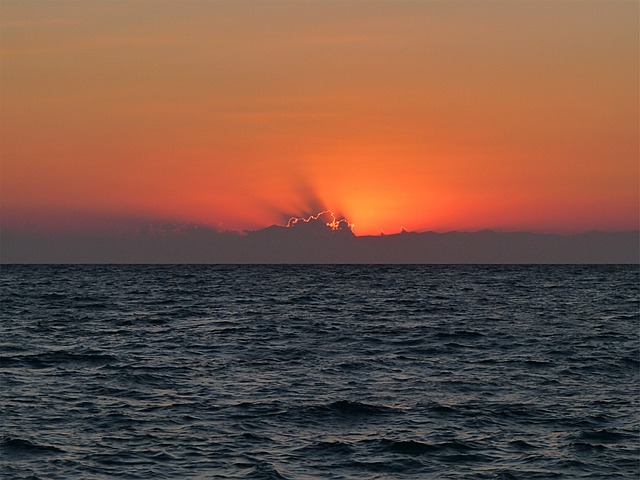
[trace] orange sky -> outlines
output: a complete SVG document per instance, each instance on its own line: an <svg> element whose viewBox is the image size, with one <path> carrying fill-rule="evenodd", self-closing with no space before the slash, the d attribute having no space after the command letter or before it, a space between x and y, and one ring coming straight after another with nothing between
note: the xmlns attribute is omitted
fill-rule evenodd
<svg viewBox="0 0 640 480"><path fill-rule="evenodd" d="M65 227L87 219L134 218L194 222L231 230L259 228L325 207L341 213L354 223L356 234L396 233L400 230L476 230L485 228L553 232L638 229L639 217L639 2L631 1L268 1L1 1L1 209L3 226L41 225Z"/></svg>

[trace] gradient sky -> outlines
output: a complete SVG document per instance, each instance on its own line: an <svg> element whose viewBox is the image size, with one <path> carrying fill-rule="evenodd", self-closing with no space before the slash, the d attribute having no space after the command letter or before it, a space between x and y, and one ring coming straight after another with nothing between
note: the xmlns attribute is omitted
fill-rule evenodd
<svg viewBox="0 0 640 480"><path fill-rule="evenodd" d="M639 217L639 3L635 1L190 1L1 1L1 208L3 228L100 228L112 222L152 220L199 223L227 230L254 229L327 208L348 217L358 235L406 230L476 230L485 228L547 232L638 229Z"/></svg>

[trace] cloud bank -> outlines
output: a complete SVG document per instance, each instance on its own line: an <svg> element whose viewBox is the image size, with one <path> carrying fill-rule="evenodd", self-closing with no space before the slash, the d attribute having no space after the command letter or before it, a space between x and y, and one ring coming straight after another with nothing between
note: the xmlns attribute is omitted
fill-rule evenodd
<svg viewBox="0 0 640 480"><path fill-rule="evenodd" d="M490 231L437 233L433 232L404 232L393 235L356 237L347 219L338 217L328 210L308 217L292 217L286 226L275 225L246 233L224 232L202 226L165 223L148 225L126 231L99 235L80 232L56 232L3 230L0 236L0 263L148 263L171 264L191 263L236 264L269 263L409 263L492 264L589 263L640 263L640 232L593 232L567 236L519 232L503 233Z"/></svg>

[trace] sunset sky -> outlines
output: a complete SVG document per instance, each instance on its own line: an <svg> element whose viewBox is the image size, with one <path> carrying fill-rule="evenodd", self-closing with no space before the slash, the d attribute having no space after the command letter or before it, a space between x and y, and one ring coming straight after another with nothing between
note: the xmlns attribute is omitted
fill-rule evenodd
<svg viewBox="0 0 640 480"><path fill-rule="evenodd" d="M567 233L594 230L636 230L639 226L639 5L638 1L269 1L139 0L109 1L1 1L1 177L1 217L3 229L100 229L112 224L157 221L196 223L224 230L257 229L328 209L348 218L357 235L395 233L401 230L435 231L492 229Z"/></svg>

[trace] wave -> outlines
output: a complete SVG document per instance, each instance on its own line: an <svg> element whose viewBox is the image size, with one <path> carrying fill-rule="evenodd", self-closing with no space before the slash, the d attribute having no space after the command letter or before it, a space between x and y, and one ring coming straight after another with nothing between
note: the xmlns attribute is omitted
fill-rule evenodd
<svg viewBox="0 0 640 480"><path fill-rule="evenodd" d="M440 332L435 335L436 338L443 339L471 339L485 337L486 335L482 333L477 331L465 330L457 330L459 331L444 332Z"/></svg>
<svg viewBox="0 0 640 480"><path fill-rule="evenodd" d="M606 446L598 444L594 444L587 442L573 442L569 446L579 451L588 452L597 452L601 451L606 450Z"/></svg>
<svg viewBox="0 0 640 480"><path fill-rule="evenodd" d="M258 463L252 467L247 470L244 474L244 478L259 480L290 480L281 474L276 467L274 467L271 463L264 461L258 461Z"/></svg>
<svg viewBox="0 0 640 480"><path fill-rule="evenodd" d="M0 357L0 363L6 368L18 368L22 367L41 368L48 368L67 365L100 366L114 363L118 361L117 357L108 354L94 353L75 353L64 351L56 351L30 355L6 356Z"/></svg>
<svg viewBox="0 0 640 480"><path fill-rule="evenodd" d="M64 451L57 447L50 445L44 445L28 440L19 438L15 438L7 436L0 437L0 450L9 457L19 455L35 455L48 454L63 453Z"/></svg>
<svg viewBox="0 0 640 480"><path fill-rule="evenodd" d="M464 454L468 455L475 448L462 441L455 440L437 443L430 443L414 440L400 440L382 439L377 441L382 448L390 452L411 455L433 454L445 452L451 452L457 454Z"/></svg>
<svg viewBox="0 0 640 480"><path fill-rule="evenodd" d="M353 455L357 450L351 444L338 440L332 441L317 441L303 447L298 448L296 452L312 455Z"/></svg>
<svg viewBox="0 0 640 480"><path fill-rule="evenodd" d="M370 404L362 402L346 400L339 400L325 404L309 406L305 408L303 413L316 416L323 415L358 416L369 416L394 414L402 412L400 409L381 405Z"/></svg>
<svg viewBox="0 0 640 480"><path fill-rule="evenodd" d="M607 430L599 430L595 431L584 431L579 435L579 439L596 441L604 443L617 443L625 441L634 438L634 436L629 434Z"/></svg>

